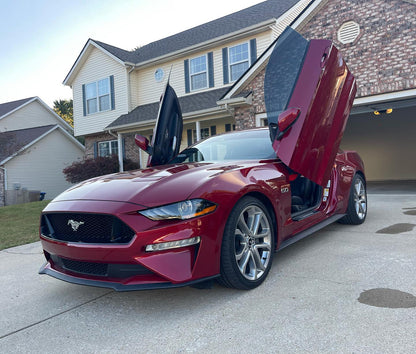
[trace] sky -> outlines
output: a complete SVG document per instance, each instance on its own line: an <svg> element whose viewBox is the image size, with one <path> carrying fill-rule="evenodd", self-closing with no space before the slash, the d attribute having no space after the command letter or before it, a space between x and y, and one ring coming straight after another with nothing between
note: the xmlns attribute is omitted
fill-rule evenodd
<svg viewBox="0 0 416 354"><path fill-rule="evenodd" d="M52 107L55 100L72 98L72 90L62 83L89 38L101 41L127 50L131 50L157 40L240 10L261 2L263 0L210 0L206 2L190 0L68 0L0 0L0 86L0 103L36 96Z"/></svg>

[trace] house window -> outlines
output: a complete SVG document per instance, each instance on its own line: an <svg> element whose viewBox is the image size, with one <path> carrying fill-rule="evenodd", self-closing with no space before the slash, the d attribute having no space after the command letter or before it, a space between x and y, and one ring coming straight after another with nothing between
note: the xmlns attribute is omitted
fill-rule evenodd
<svg viewBox="0 0 416 354"><path fill-rule="evenodd" d="M233 124L234 125L229 124L225 124L225 131L228 132L232 131L233 130L234 132L235 128L235 125Z"/></svg>
<svg viewBox="0 0 416 354"><path fill-rule="evenodd" d="M249 51L249 47L248 43L244 43L229 48L229 66L230 80L231 82L235 81L248 69L249 65L249 57L250 59Z"/></svg>
<svg viewBox="0 0 416 354"><path fill-rule="evenodd" d="M83 85L84 111L84 115L91 114L99 112L106 111L113 109L114 104L113 103L113 77L109 77L90 83Z"/></svg>
<svg viewBox="0 0 416 354"><path fill-rule="evenodd" d="M200 131L201 140L209 137L212 136L216 135L216 126L212 126L208 128L201 128ZM187 145L189 146L197 142L197 137L196 130L191 129L187 129Z"/></svg>
<svg viewBox="0 0 416 354"><path fill-rule="evenodd" d="M110 156L116 154L118 154L118 141L116 140L110 140L112 141L107 141L99 142L98 145L98 155L102 157L105 157Z"/></svg>
<svg viewBox="0 0 416 354"><path fill-rule="evenodd" d="M263 113L261 114L257 114L255 118L256 120L256 127L261 127L268 126L268 122L267 113Z"/></svg>
<svg viewBox="0 0 416 354"><path fill-rule="evenodd" d="M208 87L208 76L207 61L207 57L208 56L204 55L199 57L191 59L189 62L190 68L190 85L192 91L197 90L203 89Z"/></svg>

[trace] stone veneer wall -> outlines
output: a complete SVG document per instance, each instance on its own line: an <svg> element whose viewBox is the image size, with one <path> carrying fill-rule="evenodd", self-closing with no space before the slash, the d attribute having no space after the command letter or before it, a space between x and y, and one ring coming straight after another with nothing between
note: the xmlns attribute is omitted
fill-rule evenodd
<svg viewBox="0 0 416 354"><path fill-rule="evenodd" d="M319 38L332 40L336 46L340 50L350 69L356 78L358 88L357 97L361 97L416 88L416 1L405 0L328 0L298 31L308 39ZM263 85L264 81L264 69L246 86L243 91L253 91L253 105L235 108L234 116L236 121L236 129L240 130L255 127L256 122L255 118L256 114L265 113ZM360 33L355 42L348 44L343 44L338 41L337 34L339 28L347 21L354 21L360 25Z"/></svg>

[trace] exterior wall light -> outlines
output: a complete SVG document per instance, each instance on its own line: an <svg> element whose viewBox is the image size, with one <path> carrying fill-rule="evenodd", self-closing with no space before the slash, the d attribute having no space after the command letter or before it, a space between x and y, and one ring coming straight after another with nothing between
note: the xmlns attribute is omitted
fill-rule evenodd
<svg viewBox="0 0 416 354"><path fill-rule="evenodd" d="M391 108L383 110L376 110L372 113L374 113L374 115L378 116L384 114L391 114L393 111L393 109Z"/></svg>

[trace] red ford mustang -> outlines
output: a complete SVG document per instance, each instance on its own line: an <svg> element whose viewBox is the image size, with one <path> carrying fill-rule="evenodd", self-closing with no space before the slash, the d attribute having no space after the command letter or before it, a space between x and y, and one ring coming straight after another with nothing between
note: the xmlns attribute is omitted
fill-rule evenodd
<svg viewBox="0 0 416 354"><path fill-rule="evenodd" d="M182 130L182 118L177 98L172 88L167 85L161 104L152 143L136 135L136 143L150 155L147 169L108 175L86 181L67 190L52 201L44 210L41 217L40 236L46 260L39 272L73 283L113 288L119 291L184 286L216 278L224 285L240 289L251 289L261 284L269 272L275 252L335 221L353 224L363 223L367 214L366 185L362 160L355 152L339 151L340 142L356 91L355 81L336 48L327 40L306 40L293 30L287 29L279 38L267 66L264 86L268 128L243 131L216 136L200 142L178 153Z"/></svg>

